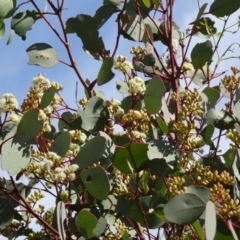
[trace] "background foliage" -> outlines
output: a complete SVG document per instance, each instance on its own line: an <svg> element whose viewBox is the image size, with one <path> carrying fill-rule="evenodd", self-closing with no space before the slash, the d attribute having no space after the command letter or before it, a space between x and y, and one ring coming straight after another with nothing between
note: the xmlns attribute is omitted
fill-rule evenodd
<svg viewBox="0 0 240 240"><path fill-rule="evenodd" d="M0 38L4 36L7 26L6 19L11 18L11 33L6 44L14 40L14 34L25 40L37 21L44 21L60 41L68 56L67 60L61 60L56 49L48 43L40 42L34 43L26 49L29 59L28 64L49 68L61 63L74 71L85 93L80 99L76 90L72 88L72 95L78 108L69 106L62 94L63 87L58 82L50 81L43 73L33 78L31 87L20 105L13 94L7 93L0 98L1 121L0 126L2 168L8 170L9 176L2 176L0 182L0 233L9 239L15 239L21 236L25 239L142 239L238 239L240 234L239 151L240 142L239 69L233 65L228 72L219 72L219 65L232 58L239 58L233 49L240 43L231 42L220 51L221 44L227 33L235 34L240 26L238 18L234 24L228 24L230 17L240 9L240 1L218 0L203 4L197 1L199 11L194 21L189 20L188 29L181 29L175 21L174 8L175 1L141 0L104 0L93 16L82 13L65 19L64 12L69 5L64 0L48 1L42 11L37 1L0 0ZM69 38L73 35L78 38L87 57L101 63L94 80L84 78L75 60ZM116 20L117 36L112 48L106 47L99 31L111 19ZM116 82L116 88L122 95L122 99L108 98L96 86L108 86L109 82L114 80L116 71L121 71L123 79ZM131 61L117 52L122 38L132 41ZM54 207L42 205L41 200L45 198L54 198ZM229 144L227 151L223 152L221 144ZM164 52L159 51L159 44L166 46ZM60 30L54 26L56 17ZM193 39L197 39L197 43L192 46ZM220 28L215 21L223 23Z"/></svg>

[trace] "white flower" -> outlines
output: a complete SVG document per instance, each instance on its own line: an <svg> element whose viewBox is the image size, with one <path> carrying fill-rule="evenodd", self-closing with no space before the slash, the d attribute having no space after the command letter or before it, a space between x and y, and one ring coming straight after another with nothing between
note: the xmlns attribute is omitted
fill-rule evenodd
<svg viewBox="0 0 240 240"><path fill-rule="evenodd" d="M184 72L188 74L190 72L194 71L194 69L193 65L189 62L184 62L183 67L182 68Z"/></svg>
<svg viewBox="0 0 240 240"><path fill-rule="evenodd" d="M129 93L135 94L138 93L144 94L144 93L146 90L145 84L143 80L140 78L136 76L137 77L132 78L129 82Z"/></svg>
<svg viewBox="0 0 240 240"><path fill-rule="evenodd" d="M80 142L82 142L82 143L86 141L87 137L84 133L81 132L80 136L79 137Z"/></svg>
<svg viewBox="0 0 240 240"><path fill-rule="evenodd" d="M70 172L74 172L80 167L76 164L73 164L68 167L68 168Z"/></svg>
<svg viewBox="0 0 240 240"><path fill-rule="evenodd" d="M46 114L45 114L43 110L40 109L38 115L38 120L41 120L46 121L48 118Z"/></svg>
<svg viewBox="0 0 240 240"><path fill-rule="evenodd" d="M124 109L123 109L120 107L118 107L116 113L114 115L118 117L122 116L124 113Z"/></svg>
<svg viewBox="0 0 240 240"><path fill-rule="evenodd" d="M118 60L114 61L114 68L120 71L124 72L128 72L133 69L132 63L128 61L126 61L126 57L120 55L116 57L118 58L116 59Z"/></svg>
<svg viewBox="0 0 240 240"><path fill-rule="evenodd" d="M70 173L68 176L68 177L72 182L76 177L75 173Z"/></svg>
<svg viewBox="0 0 240 240"><path fill-rule="evenodd" d="M111 105L115 107L122 105L120 104L122 103L118 100L113 98L110 100Z"/></svg>

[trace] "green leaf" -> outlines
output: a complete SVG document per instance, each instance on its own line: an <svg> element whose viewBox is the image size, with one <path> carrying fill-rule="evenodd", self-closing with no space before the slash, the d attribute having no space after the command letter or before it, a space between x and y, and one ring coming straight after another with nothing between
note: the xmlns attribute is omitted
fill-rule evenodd
<svg viewBox="0 0 240 240"><path fill-rule="evenodd" d="M121 29L121 33L123 36L123 37L134 41L141 42L143 38L144 34L144 29L145 29L143 20L142 19L135 11L125 10L121 18L121 25L123 26ZM127 19L127 20L125 23L124 20ZM124 19L122 18L125 17Z"/></svg>
<svg viewBox="0 0 240 240"><path fill-rule="evenodd" d="M200 19L204 12L208 4L206 3L204 4L203 4L199 10L196 20L197 21Z"/></svg>
<svg viewBox="0 0 240 240"><path fill-rule="evenodd" d="M212 108L208 111L206 118L206 119L207 124L212 124L217 128L221 130L227 130L233 127L236 121L235 120L232 115L231 115L227 112L223 110L219 111L216 110Z"/></svg>
<svg viewBox="0 0 240 240"><path fill-rule="evenodd" d="M240 120L240 102L237 102L234 106L232 110L233 110L233 113L235 117L236 117L239 122Z"/></svg>
<svg viewBox="0 0 240 240"><path fill-rule="evenodd" d="M60 237L61 240L65 240L66 238L65 227L64 222L67 217L65 206L65 203L61 201L60 200L57 204L56 209L57 222L57 226Z"/></svg>
<svg viewBox="0 0 240 240"><path fill-rule="evenodd" d="M107 4L109 5L104 5L99 8L98 9L95 14L94 17L96 20L97 24L97 28L100 29L108 20L113 14L120 11L118 7L117 6L112 4Z"/></svg>
<svg viewBox="0 0 240 240"><path fill-rule="evenodd" d="M199 69L198 68L197 73L193 78L193 81L196 85L201 86L207 82L209 77L211 76L212 72L212 71L209 65L208 64L204 64L206 65L201 69Z"/></svg>
<svg viewBox="0 0 240 240"><path fill-rule="evenodd" d="M104 153L106 148L106 140L105 138L100 136L101 137L95 137L93 138L89 141L82 147L81 148L79 152L73 161L74 164L78 164L80 170L81 169L90 166L100 160ZM94 152L93 150L94 148Z"/></svg>
<svg viewBox="0 0 240 240"><path fill-rule="evenodd" d="M224 161L225 161L225 165L227 168L231 168L234 160L235 159L236 151L232 149L228 149L223 155Z"/></svg>
<svg viewBox="0 0 240 240"><path fill-rule="evenodd" d="M67 112L62 113L61 118L59 120L58 125L59 131L63 131L65 129L70 130L71 123L73 118L73 114L69 111L65 111Z"/></svg>
<svg viewBox="0 0 240 240"><path fill-rule="evenodd" d="M79 14L74 18L69 18L66 23L66 30L65 28L66 33L70 34L72 33L76 33L78 37L82 40L83 45L83 49L84 49L86 53L97 60L102 60L102 56L106 56L109 55L109 51L106 51L103 41L101 37L99 37L98 27L98 23L95 18L92 17L88 15L83 14Z"/></svg>
<svg viewBox="0 0 240 240"><path fill-rule="evenodd" d="M147 155L147 151L148 145L146 144L134 142L127 148L119 148L114 156L113 165L115 167L123 173L128 173L128 174L132 173L132 169L135 169L135 171L139 171L144 165L148 159Z"/></svg>
<svg viewBox="0 0 240 240"><path fill-rule="evenodd" d="M103 99L99 97L92 97L89 101L84 110L78 112L82 119L82 128L87 131L93 133L103 130L107 121L109 117L108 107Z"/></svg>
<svg viewBox="0 0 240 240"><path fill-rule="evenodd" d="M97 224L93 231L93 235L96 237L99 237L105 230L107 226L107 220L105 218L101 217L98 219L98 220Z"/></svg>
<svg viewBox="0 0 240 240"><path fill-rule="evenodd" d="M150 170L152 174L160 177L166 176L172 172L172 170L167 163L165 159L153 159L150 163Z"/></svg>
<svg viewBox="0 0 240 240"><path fill-rule="evenodd" d="M211 139L214 132L214 126L211 124L207 125L201 132L201 135L204 141L207 145L212 146L213 144L212 140Z"/></svg>
<svg viewBox="0 0 240 240"><path fill-rule="evenodd" d="M109 57L103 59L103 63L98 74L97 80L98 86L104 85L105 84L111 80L115 75L112 71L111 68L112 70L113 64L113 58Z"/></svg>
<svg viewBox="0 0 240 240"><path fill-rule="evenodd" d="M169 130L168 126L164 120L160 117L156 117L156 122L157 120L158 125L163 132L167 134L168 132L169 134Z"/></svg>
<svg viewBox="0 0 240 240"><path fill-rule="evenodd" d="M209 104L208 108L209 107L210 108L214 108L220 96L219 90L218 92L216 89L210 87L206 87L203 91L203 93L207 96Z"/></svg>
<svg viewBox="0 0 240 240"><path fill-rule="evenodd" d="M54 97L56 92L57 92L57 89L54 87L50 87L52 88L47 89L44 93L41 100L40 107L43 109L49 106L51 103Z"/></svg>
<svg viewBox="0 0 240 240"><path fill-rule="evenodd" d="M6 28L5 30L5 24L3 19L0 19L0 39L4 36Z"/></svg>
<svg viewBox="0 0 240 240"><path fill-rule="evenodd" d="M195 27L194 35L203 38L210 38L212 36L217 33L217 28L214 27L215 22L210 19L210 18L206 17L203 17L196 22L193 23L196 24Z"/></svg>
<svg viewBox="0 0 240 240"><path fill-rule="evenodd" d="M2 160L1 158L2 165L2 169L4 169L8 171L10 176L17 175L22 169L26 167L29 162L31 155L31 150L30 145L22 146L15 140L14 136L17 130L16 126L10 130L5 137L5 140L10 139L4 143L2 147Z"/></svg>
<svg viewBox="0 0 240 240"><path fill-rule="evenodd" d="M141 101L137 100L139 101L134 101L134 99L132 95L130 95L126 97L121 101L121 108L124 109L125 114L126 113L131 109L140 111L138 110L141 110L142 106L142 105Z"/></svg>
<svg viewBox="0 0 240 240"><path fill-rule="evenodd" d="M0 197L0 229L3 229L10 224L13 219L15 214L14 207L9 199L10 198L4 197Z"/></svg>
<svg viewBox="0 0 240 240"><path fill-rule="evenodd" d="M197 234L199 236L201 240L205 240L205 236L204 231L198 220L196 221L192 224L192 226Z"/></svg>
<svg viewBox="0 0 240 240"><path fill-rule="evenodd" d="M149 0L142 0L142 1L147 8L150 8L151 4L151 1Z"/></svg>
<svg viewBox="0 0 240 240"><path fill-rule="evenodd" d="M25 113L20 122L18 126L17 132L15 137L15 141L19 143L19 144L23 144L35 138L42 128L43 126L43 121L38 119L39 110L37 109L32 109Z"/></svg>
<svg viewBox="0 0 240 240"><path fill-rule="evenodd" d="M8 18L12 16L14 14L16 7L16 0L0 0L0 19Z"/></svg>
<svg viewBox="0 0 240 240"><path fill-rule="evenodd" d="M149 82L147 85L146 90L144 96L144 100L145 106L147 110L150 114L156 114L161 108L162 102L162 98L164 95L165 91L165 87L160 77L156 76L154 76Z"/></svg>
<svg viewBox="0 0 240 240"><path fill-rule="evenodd" d="M104 0L103 3L105 5L109 5L107 4L112 5L120 5L122 2L122 0Z"/></svg>
<svg viewBox="0 0 240 240"><path fill-rule="evenodd" d="M11 42L14 36L15 32L16 31L11 30L7 43L8 46Z"/></svg>
<svg viewBox="0 0 240 240"><path fill-rule="evenodd" d="M54 66L59 62L58 55L55 49L50 46L49 44L43 43L37 43L32 45L26 50L28 54L30 59L28 63L30 65L38 65L47 68L53 67Z"/></svg>
<svg viewBox="0 0 240 240"><path fill-rule="evenodd" d="M191 193L183 193L185 194L178 195L172 198L164 207L164 214L165 216L170 222L182 225L186 225L194 223L201 215L205 209L205 205L206 205L204 201L196 195Z"/></svg>
<svg viewBox="0 0 240 240"><path fill-rule="evenodd" d="M13 17L11 21L11 29L13 29L17 35L18 34L24 41L26 38L26 33L27 31L32 29L32 26L36 21L37 20L41 18L41 15L37 12L33 10L29 11L28 9L27 11L18 13L15 15Z"/></svg>
<svg viewBox="0 0 240 240"><path fill-rule="evenodd" d="M217 224L216 219L216 211L214 203L212 201L208 201L206 205L205 216L205 226L206 236L206 240L213 240L215 239L216 227Z"/></svg>
<svg viewBox="0 0 240 240"><path fill-rule="evenodd" d="M192 50L191 55L192 63L195 69L200 69L204 66L206 62L209 63L211 62L213 54L212 44L211 41L207 40L206 42L196 44Z"/></svg>
<svg viewBox="0 0 240 240"><path fill-rule="evenodd" d="M128 91L129 89L128 85L126 81L120 81L122 80L119 81L116 83L116 87L119 92L120 93L124 94L128 94L130 92Z"/></svg>
<svg viewBox="0 0 240 240"><path fill-rule="evenodd" d="M105 171L101 166L96 166L98 167L88 169L84 169L80 172L80 176L83 183L87 190L91 195L97 199L102 200L107 199L108 195L109 195L110 187L109 181Z"/></svg>
<svg viewBox="0 0 240 240"><path fill-rule="evenodd" d="M93 237L93 233L94 229L97 225L97 218L91 213L87 210L83 209L77 215L75 220L76 224L76 225L78 229L85 238L89 239Z"/></svg>
<svg viewBox="0 0 240 240"><path fill-rule="evenodd" d="M240 3L239 1L231 0L216 0L211 4L209 12L215 16L218 17L230 16L231 15L235 12L240 8Z"/></svg>
<svg viewBox="0 0 240 240"><path fill-rule="evenodd" d="M238 179L239 182L240 180L240 176L239 172L240 164L240 150L238 149L235 156L232 167L233 169L234 176Z"/></svg>
<svg viewBox="0 0 240 240"><path fill-rule="evenodd" d="M57 137L49 149L49 151L54 152L58 155L62 157L64 157L69 149L71 140L69 132L61 132Z"/></svg>
<svg viewBox="0 0 240 240"><path fill-rule="evenodd" d="M208 188L200 186L196 186L192 185L188 187L185 192L187 193L191 193L197 196L202 199L203 202L207 203L210 199L210 192Z"/></svg>

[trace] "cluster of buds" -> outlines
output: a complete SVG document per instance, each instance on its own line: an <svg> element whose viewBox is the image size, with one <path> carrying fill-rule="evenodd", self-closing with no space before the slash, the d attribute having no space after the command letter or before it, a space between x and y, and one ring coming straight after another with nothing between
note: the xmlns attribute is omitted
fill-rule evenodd
<svg viewBox="0 0 240 240"><path fill-rule="evenodd" d="M146 87L144 82L140 77L136 76L135 77L129 80L129 93L135 95L139 93L142 94L144 94L146 90Z"/></svg>
<svg viewBox="0 0 240 240"><path fill-rule="evenodd" d="M76 177L75 172L78 168L78 165L74 164L70 165L66 163L64 163L63 158L53 152L48 151L50 152L44 153L33 149L32 152L32 158L30 162L24 170L24 173L28 178L33 179L37 176L41 178L43 178L47 180L46 184L47 184L49 188L53 185L50 184L54 182L61 183L65 183L69 181L73 181Z"/></svg>
<svg viewBox="0 0 240 240"><path fill-rule="evenodd" d="M118 55L116 61L114 61L114 68L124 73L129 73L133 68L133 66L131 62L127 61L126 62L127 58L121 55Z"/></svg>
<svg viewBox="0 0 240 240"><path fill-rule="evenodd" d="M116 117L120 117L124 114L124 110L122 109L120 105L121 105L121 102L113 98L109 101L110 107L109 105L108 110L110 114L115 116Z"/></svg>
<svg viewBox="0 0 240 240"><path fill-rule="evenodd" d="M84 108L85 108L88 102L89 101L85 98L81 99L77 102Z"/></svg>
<svg viewBox="0 0 240 240"><path fill-rule="evenodd" d="M131 55L132 53L137 59L141 58L140 59L144 57L146 55L146 51L145 47L139 46L137 47L132 47L130 51Z"/></svg>
<svg viewBox="0 0 240 240"><path fill-rule="evenodd" d="M210 195L213 202L218 203L215 205L219 206L219 213L220 213L222 217L227 218L227 219L233 216L240 217L240 209L239 200L233 200L230 195L230 191L229 189L225 189L223 185L221 183L217 183L212 186L214 187L210 189Z"/></svg>
<svg viewBox="0 0 240 240"><path fill-rule="evenodd" d="M227 133L226 132L226 137L230 139L234 144L231 143L231 145L230 143L231 149L236 150L239 148L240 148L240 136L237 130L235 128L233 129L229 129Z"/></svg>
<svg viewBox="0 0 240 240"><path fill-rule="evenodd" d="M233 75L231 76L226 75L222 80L222 82L225 88L228 92L230 92L234 91L239 88L240 78L240 77L236 76L236 74L240 72L240 70L239 69L235 67L231 67L231 69L233 73Z"/></svg>
<svg viewBox="0 0 240 240"><path fill-rule="evenodd" d="M122 237L125 233L126 231L127 233L127 228L125 224L119 219L117 219L113 225L114 229L115 228L114 230L110 230L107 235L104 239L105 240L113 240L122 239Z"/></svg>
<svg viewBox="0 0 240 240"><path fill-rule="evenodd" d="M194 71L194 67L193 67L192 63L189 63L191 62L187 59L186 59L182 67L183 72L187 74L189 74L189 73Z"/></svg>
<svg viewBox="0 0 240 240"><path fill-rule="evenodd" d="M142 139L147 137L149 131L149 127L150 119L149 114L143 109L142 109L139 111L130 109L127 113L123 115L122 120L124 124L128 124L129 127L131 127L130 132L130 136L135 139Z"/></svg>
<svg viewBox="0 0 240 240"><path fill-rule="evenodd" d="M44 194L42 193L40 189L37 190L32 193L34 194L31 194L26 200L26 202L30 205L34 206L40 199L44 198Z"/></svg>
<svg viewBox="0 0 240 240"><path fill-rule="evenodd" d="M40 74L38 76L32 79L33 84L34 85L30 87L28 94L27 92L27 97L23 102L21 106L23 112L27 112L29 110L33 108L39 108L41 103L43 94L50 88L53 87L58 91L62 90L62 86L59 83L55 82L50 82L44 75ZM63 98L56 94L55 94L50 106L45 109L42 110L47 114L51 113L53 109L55 109L61 105L63 101Z"/></svg>
<svg viewBox="0 0 240 240"><path fill-rule="evenodd" d="M174 195L179 195L185 192L187 187L185 185L185 179L182 177L171 177L170 179L169 177L168 183L168 187L169 193L173 194Z"/></svg>
<svg viewBox="0 0 240 240"><path fill-rule="evenodd" d="M114 188L113 195L117 197L118 196L120 196L127 195L129 192L126 184L122 182L118 182Z"/></svg>
<svg viewBox="0 0 240 240"><path fill-rule="evenodd" d="M0 99L0 114L4 112L7 113L9 113L9 120L15 123L15 124L19 124L20 120L20 117L16 114L14 110L18 108L18 103L14 95L10 93L5 93Z"/></svg>

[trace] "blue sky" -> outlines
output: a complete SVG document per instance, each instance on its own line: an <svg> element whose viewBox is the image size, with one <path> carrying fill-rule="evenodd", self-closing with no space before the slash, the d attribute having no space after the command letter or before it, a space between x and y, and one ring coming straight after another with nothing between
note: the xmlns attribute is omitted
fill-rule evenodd
<svg viewBox="0 0 240 240"><path fill-rule="evenodd" d="M40 73L46 74L51 81L59 81L64 87L63 95L72 108L76 108L75 99L75 85L77 78L72 69L60 63L52 68L42 68L38 66L30 66L27 64L28 60L28 56L25 50L31 45L38 42L44 42L49 44L57 50L60 59L68 61L66 51L63 46L43 20L40 20L35 23L31 31L27 32L27 38L24 42L19 36L15 35L10 45L6 46L7 39L10 33L10 21L6 20L7 31L3 39L0 40L0 80L1 86L0 91L0 95L11 92L15 94L20 104L26 94L31 83L32 78L36 76ZM79 68L84 78L92 80L96 79L101 63L89 57L82 49L82 44L80 39L75 34L71 34L70 38L75 60L78 62ZM188 28L188 23L192 22L196 18L198 11L197 0L176 0L174 12L174 19L179 26L181 31ZM83 13L88 14L93 16L98 7L102 5L103 0L70 0L66 1L66 9L64 13L65 22L69 17L73 17L78 14ZM116 16L115 14L104 27L101 28L100 34L103 38L106 48L112 51L114 47L117 33L117 26L115 22ZM124 77L115 71L116 75L114 79L109 83L98 89L104 91L108 99L112 97L121 99L121 95L116 90L116 82ZM135 42L129 42L121 37L119 48L117 53L123 55L128 56L131 62L129 52L132 46L142 45ZM220 45L219 52L223 51L230 43L240 39L240 32L234 35L226 33L226 37ZM228 70L230 66L234 65L240 68L239 59L235 59L228 62L221 63L218 72ZM84 97L80 82L79 84L78 99ZM167 49L164 45L157 44L160 54ZM238 11L231 19L230 23L235 23L240 12ZM192 47L198 42L202 42L206 40L194 37ZM59 27L58 22L51 16L50 20L57 29ZM45 5L45 1L38 1L40 8L44 9ZM31 4L26 4L27 9L35 9ZM201 6L209 1L199 0ZM236 53L240 55L240 50L235 47ZM217 27L222 26L216 19ZM24 11L26 8L22 7L19 11Z"/></svg>

